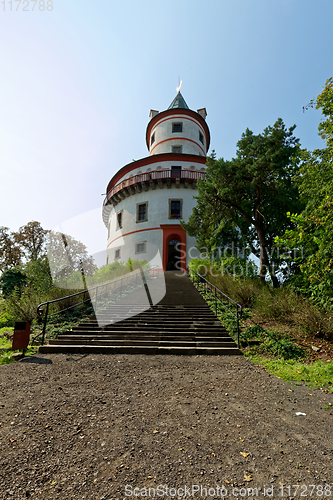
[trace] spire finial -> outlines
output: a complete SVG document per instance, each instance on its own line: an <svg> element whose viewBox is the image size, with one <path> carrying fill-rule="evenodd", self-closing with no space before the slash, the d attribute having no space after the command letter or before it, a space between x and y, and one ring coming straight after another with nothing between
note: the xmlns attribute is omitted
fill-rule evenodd
<svg viewBox="0 0 333 500"><path fill-rule="evenodd" d="M177 92L178 93L179 93L182 85L182 80L181 80L178 87L176 88Z"/></svg>

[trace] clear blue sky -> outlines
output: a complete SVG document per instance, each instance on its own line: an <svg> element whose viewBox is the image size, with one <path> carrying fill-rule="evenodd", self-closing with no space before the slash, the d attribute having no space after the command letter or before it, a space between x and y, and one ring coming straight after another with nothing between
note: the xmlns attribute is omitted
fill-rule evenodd
<svg viewBox="0 0 333 500"><path fill-rule="evenodd" d="M207 108L212 147L218 155L228 159L235 155L236 143L247 126L257 134L281 117L287 126L297 125L295 133L303 146L311 149L325 145L316 133L321 113L315 109L302 113L302 106L318 95L328 78L333 76L333 0L173 0L165 1L127 0L119 1L53 0L53 11L39 11L39 2L29 2L29 12L23 12L23 2L13 1L12 12L8 0L0 4L1 77L0 82L0 224L15 230L32 220L39 220L45 229L51 229L66 220L78 216L77 221L85 221L83 213L97 209L85 225L85 231L94 237L94 252L105 247L106 233L99 214L107 182L119 168L130 161L146 156L145 133L150 109L165 110L175 96L179 77L183 82L182 93L190 109Z"/></svg>

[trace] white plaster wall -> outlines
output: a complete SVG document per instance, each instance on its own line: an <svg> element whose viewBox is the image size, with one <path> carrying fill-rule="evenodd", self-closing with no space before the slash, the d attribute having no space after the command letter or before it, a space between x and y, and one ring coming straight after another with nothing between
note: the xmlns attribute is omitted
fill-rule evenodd
<svg viewBox="0 0 333 500"><path fill-rule="evenodd" d="M169 189L165 183L162 190L157 185L155 190L150 189L127 197L116 205L111 211L109 220L110 226L110 235L108 239L108 263L114 262L115 249L120 248L121 250L120 261L127 261L130 256L131 259L138 258L146 260L147 256L143 253L135 254L135 243L145 241L149 244L156 245L162 255L163 233L161 229L148 230L154 228L160 228L160 224L169 224L180 225L180 220L169 219L169 199L182 199L182 220L187 221L196 203L194 198L197 194L197 189L192 189L192 187L185 188L182 183L178 189L173 183ZM136 217L137 203L148 202L148 220L143 222L136 222ZM117 213L122 210L122 228L117 230ZM195 238L187 237L187 244L189 248L195 246ZM192 250L193 255L196 252Z"/></svg>
<svg viewBox="0 0 333 500"><path fill-rule="evenodd" d="M163 119L155 124L151 132L150 139L155 132L155 140L153 144L150 144L150 155L152 155L172 152L172 146L182 145L182 153L187 154L192 154L202 156L206 156L206 141L205 132L200 123L193 118L185 115L177 114ZM172 133L172 123L183 123L183 131ZM199 130L203 136L203 145L199 139ZM188 141L184 139L190 139Z"/></svg>

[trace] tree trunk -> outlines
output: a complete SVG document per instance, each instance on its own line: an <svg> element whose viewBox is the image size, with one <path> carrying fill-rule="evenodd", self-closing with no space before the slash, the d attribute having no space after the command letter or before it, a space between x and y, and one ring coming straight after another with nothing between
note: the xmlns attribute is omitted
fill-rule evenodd
<svg viewBox="0 0 333 500"><path fill-rule="evenodd" d="M266 242L265 233L261 223L261 221L257 221L257 223L255 226L259 241L260 249L259 277L264 283L267 272L268 271L271 277L274 289L279 287L279 283L274 271L271 267L267 251L267 246Z"/></svg>

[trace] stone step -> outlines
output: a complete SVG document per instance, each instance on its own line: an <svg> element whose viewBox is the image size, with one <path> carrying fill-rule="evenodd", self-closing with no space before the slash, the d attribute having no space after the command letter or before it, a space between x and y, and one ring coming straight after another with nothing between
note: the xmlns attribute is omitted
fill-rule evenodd
<svg viewBox="0 0 333 500"><path fill-rule="evenodd" d="M144 341L149 342L212 342L233 342L232 337L200 337L188 335L173 337L169 336L165 337L160 335L142 335L138 334L138 335L83 335L61 335L56 339L50 342L59 344L63 343L82 341L83 343L97 340L102 342L117 341L127 341L132 339L136 342Z"/></svg>
<svg viewBox="0 0 333 500"><path fill-rule="evenodd" d="M166 272L166 294L163 300L157 305L147 309L138 302L131 304L120 304L110 305L98 313L98 322L96 316L92 316L71 330L62 334L55 340L50 341L49 345L42 346L38 349L43 353L59 352L70 353L111 353L154 354L198 355L239 355L240 351L233 340L197 291L188 278L184 277L178 279L174 274ZM98 323L107 325L100 327Z"/></svg>
<svg viewBox="0 0 333 500"><path fill-rule="evenodd" d="M196 337L201 336L205 337L209 336L214 337L225 337L228 335L226 331L222 329L215 330L211 329L203 330L205 329L189 329L185 330L181 329L178 331L175 329L164 329L126 329L108 329L100 330L102 329L90 330L78 330L68 331L58 336L66 335L71 336L77 335L84 336L92 336L101 335L105 337L111 335L115 336L116 335L120 336L127 335L127 336L134 335L143 335L152 336L152 335L173 337L177 338L180 336L194 336Z"/></svg>
<svg viewBox="0 0 333 500"><path fill-rule="evenodd" d="M240 355L241 353L237 347L181 347L171 346L167 347L163 346L113 346L73 345L68 345L45 345L39 347L39 352L47 354L48 353L96 354L139 354L158 355L162 354L173 355Z"/></svg>
<svg viewBox="0 0 333 500"><path fill-rule="evenodd" d="M236 347L236 344L232 341L227 342L186 340L182 341L174 340L170 341L162 340L150 340L123 339L115 340L117 339L81 339L83 338L75 339L62 339L54 340L48 345L83 345L116 346L159 346L194 347Z"/></svg>

